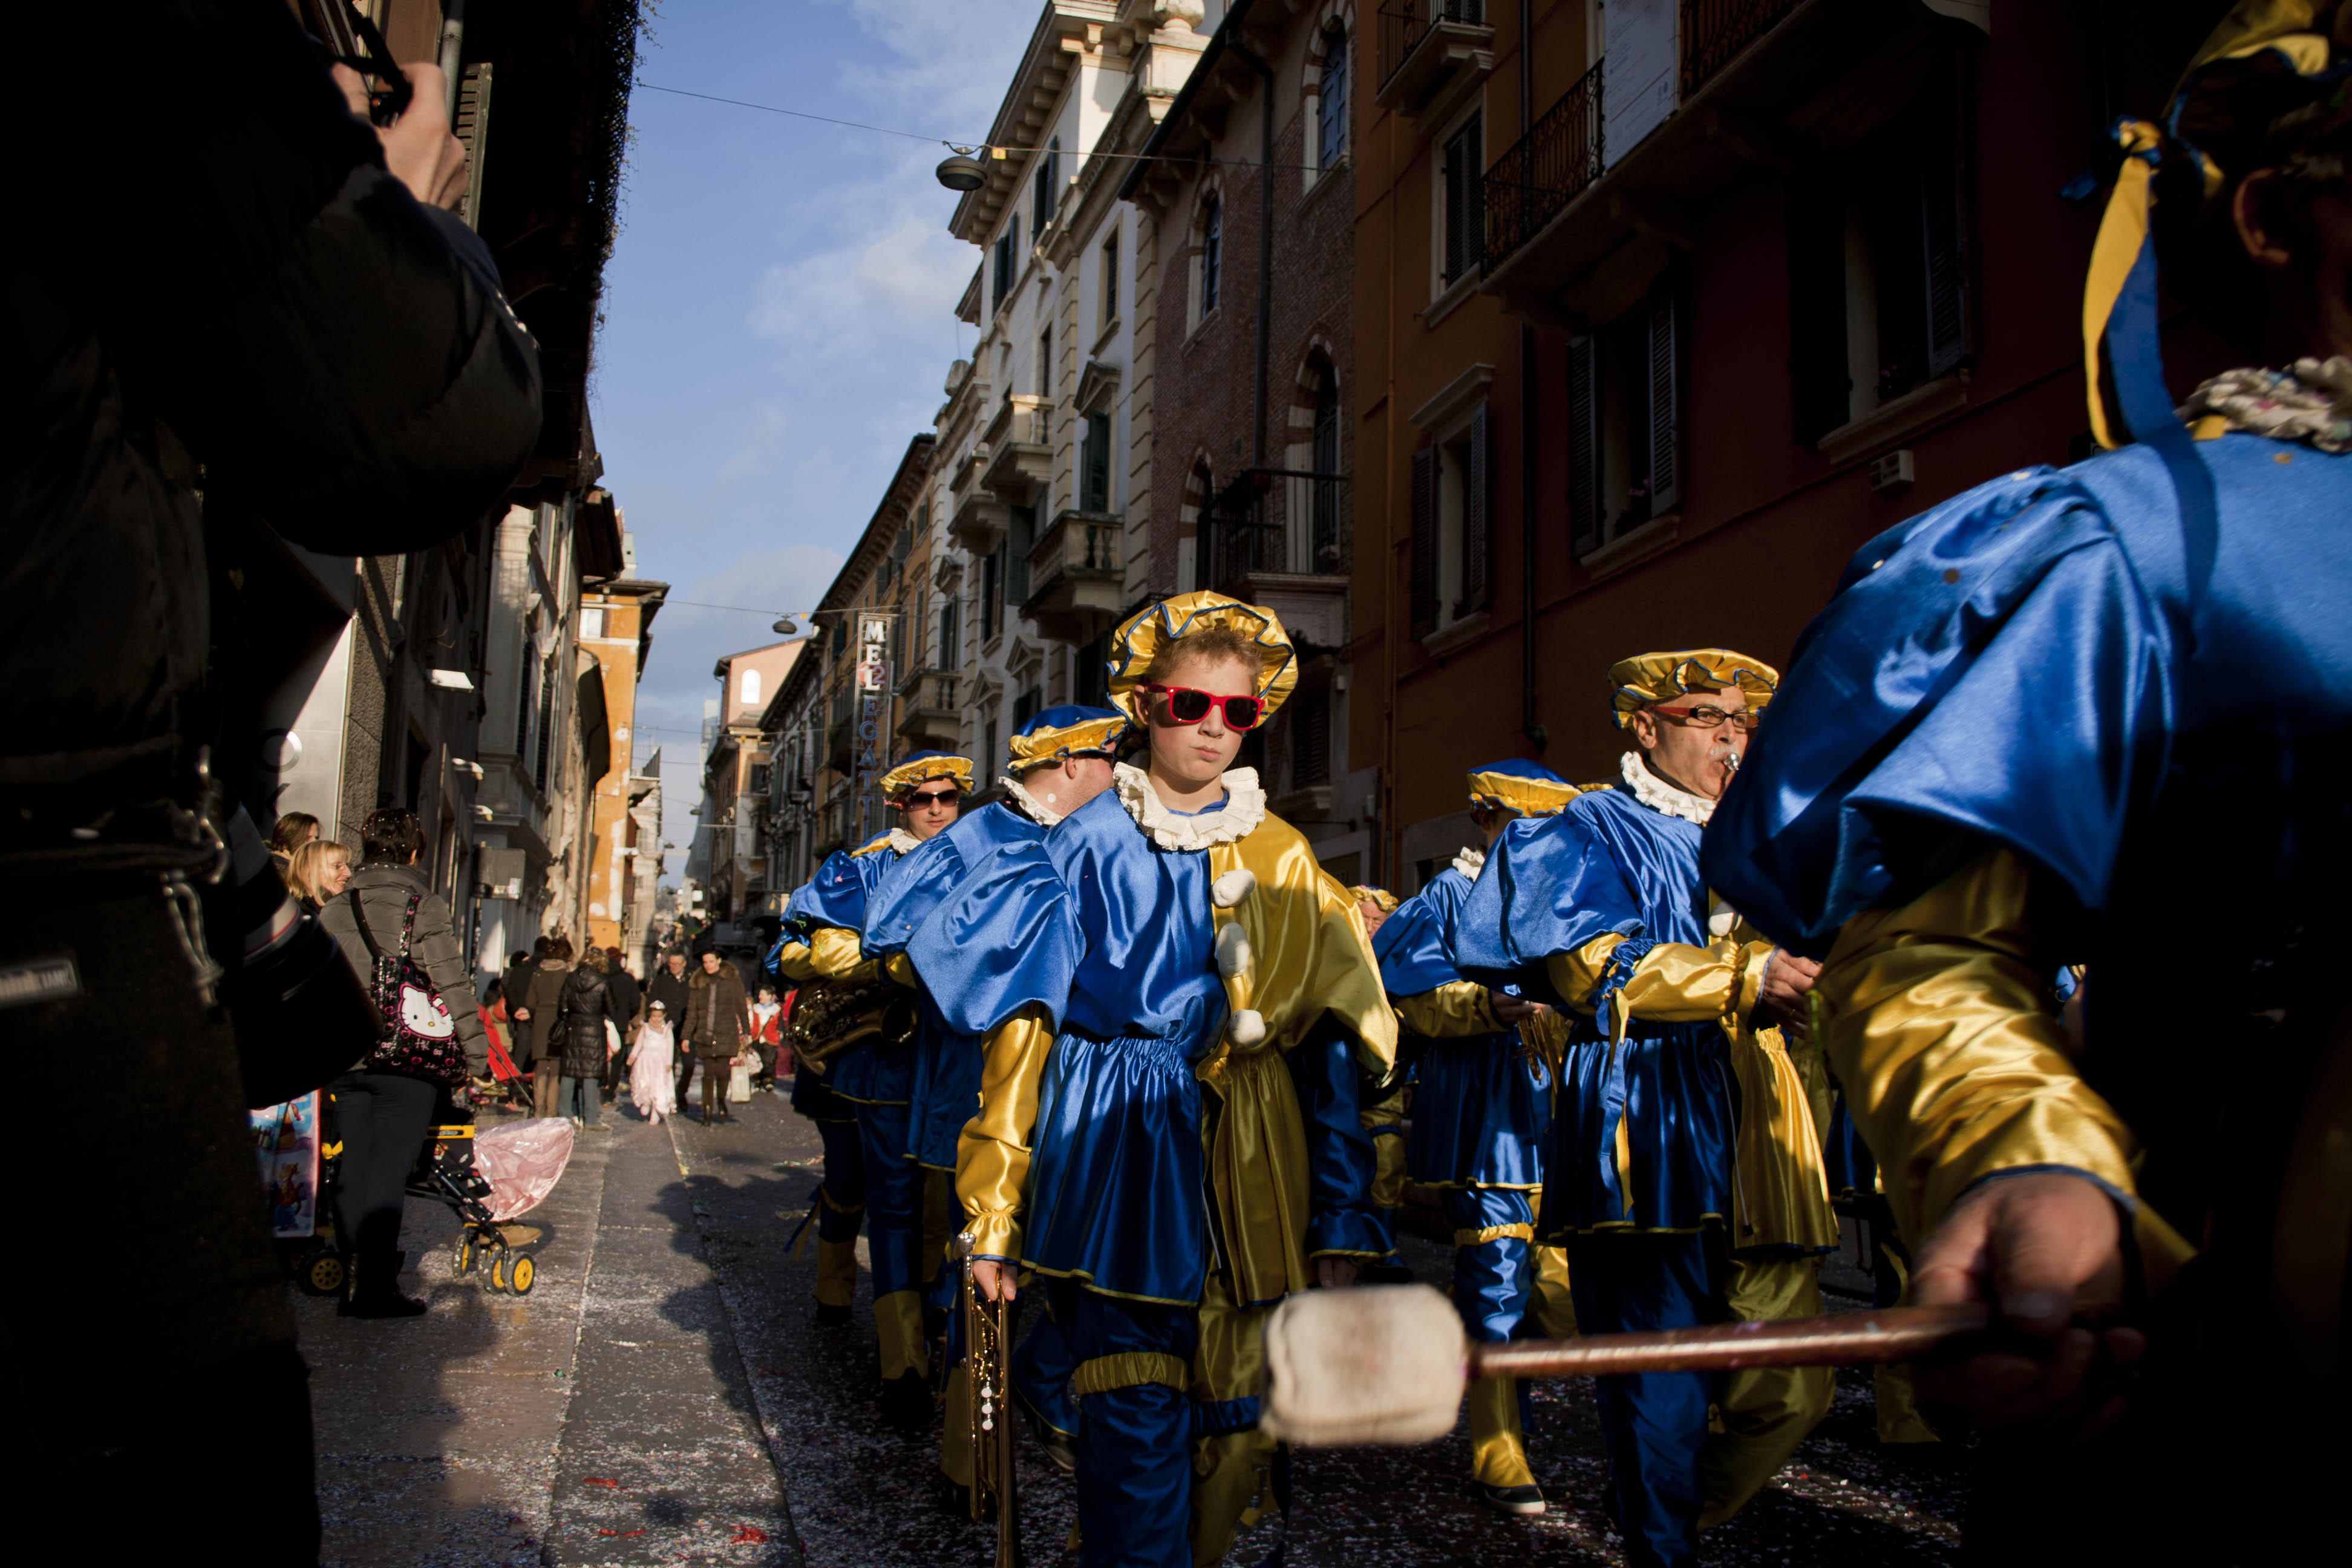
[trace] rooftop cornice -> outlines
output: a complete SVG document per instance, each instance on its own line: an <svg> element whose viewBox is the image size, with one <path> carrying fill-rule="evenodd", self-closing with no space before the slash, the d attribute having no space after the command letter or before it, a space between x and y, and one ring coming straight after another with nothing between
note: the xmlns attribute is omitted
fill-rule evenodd
<svg viewBox="0 0 2352 1568"><path fill-rule="evenodd" d="M1089 59L1102 65L1107 34L1116 26L1119 6L1116 0L1053 0L1042 16L988 133L988 147L1028 153L1040 145L1038 137L1077 63ZM981 160L986 183L959 198L947 227L952 235L971 244L982 245L1024 174L1029 158L1012 154L1001 159L983 152Z"/></svg>

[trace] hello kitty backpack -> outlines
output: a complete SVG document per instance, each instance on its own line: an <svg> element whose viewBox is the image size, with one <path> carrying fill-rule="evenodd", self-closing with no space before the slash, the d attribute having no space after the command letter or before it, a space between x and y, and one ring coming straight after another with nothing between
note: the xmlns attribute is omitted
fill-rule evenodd
<svg viewBox="0 0 2352 1568"><path fill-rule="evenodd" d="M456 1038L455 1020L435 988L411 958L411 943L422 893L411 893L406 905L398 952L389 955L380 948L369 930L361 906L360 889L348 890L356 928L373 960L368 988L383 1020L383 1034L361 1070L392 1073L455 1087L467 1077L462 1049Z"/></svg>

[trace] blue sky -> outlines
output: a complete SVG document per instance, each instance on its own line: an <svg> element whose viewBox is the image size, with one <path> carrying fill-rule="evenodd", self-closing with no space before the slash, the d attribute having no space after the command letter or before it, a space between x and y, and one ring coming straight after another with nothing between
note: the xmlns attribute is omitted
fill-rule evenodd
<svg viewBox="0 0 2352 1568"><path fill-rule="evenodd" d="M641 683L635 755L663 748L670 879L681 868L699 787L698 723L719 656L773 640L769 617L692 607L677 600L795 610L813 605L838 570L912 435L929 430L950 361L971 351L974 333L952 313L980 253L945 232L954 199L931 175L944 147L641 89L634 94L622 232L607 270L591 404L605 478L635 537L638 574L673 584ZM1040 14L1038 0L667 0L639 58L639 81L973 142L982 139Z"/></svg>

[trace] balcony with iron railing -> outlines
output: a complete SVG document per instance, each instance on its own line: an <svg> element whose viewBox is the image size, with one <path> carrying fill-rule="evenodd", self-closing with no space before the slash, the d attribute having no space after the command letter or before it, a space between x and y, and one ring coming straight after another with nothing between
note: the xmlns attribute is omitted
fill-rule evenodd
<svg viewBox="0 0 2352 1568"><path fill-rule="evenodd" d="M1197 522L1195 543L1200 585L1272 608L1296 640L1323 647L1341 647L1348 640L1347 593L1351 581L1341 519L1346 475L1265 469L1244 471L1213 500Z"/></svg>
<svg viewBox="0 0 2352 1568"><path fill-rule="evenodd" d="M958 737L961 715L957 701L959 681L953 671L919 668L908 670L897 688L900 702L895 734L910 743L946 747L953 745Z"/></svg>
<svg viewBox="0 0 2352 1568"><path fill-rule="evenodd" d="M1023 505L1051 481L1053 401L1049 398L1018 394L1008 395L997 407L981 438L990 452L980 479L980 484L1006 504Z"/></svg>
<svg viewBox="0 0 2352 1568"><path fill-rule="evenodd" d="M1785 172L1824 149L1815 121L1823 104L1853 102L1834 118L1841 138L1859 141L1890 118L1903 102L1907 82L1973 27L1933 13L1922 0L1678 0L1674 106L1621 146L1611 135L1606 60L1596 63L1490 165L1484 182L1486 232L1483 291L1502 295L1507 310L1574 328L1622 307L1624 282L1655 271L1636 251L1692 248L1719 194L1759 167ZM1619 135L1635 105L1616 105Z"/></svg>
<svg viewBox="0 0 2352 1568"><path fill-rule="evenodd" d="M1059 513L1030 549L1027 557L1030 588L1022 608L1046 637L1073 644L1090 642L1116 621L1122 605L1125 570L1121 557L1124 521L1110 512L1066 510Z"/></svg>
<svg viewBox="0 0 2352 1568"><path fill-rule="evenodd" d="M1486 0L1383 0L1378 14L1379 85L1374 98L1380 107L1420 121L1446 116L1492 71L1494 29L1486 22Z"/></svg>

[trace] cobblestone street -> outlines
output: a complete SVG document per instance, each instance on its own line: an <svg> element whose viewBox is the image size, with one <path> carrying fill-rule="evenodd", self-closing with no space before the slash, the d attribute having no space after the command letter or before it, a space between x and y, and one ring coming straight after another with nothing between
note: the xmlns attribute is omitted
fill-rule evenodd
<svg viewBox="0 0 2352 1568"><path fill-rule="evenodd" d="M583 1135L562 1185L528 1220L541 1228L539 1284L526 1300L496 1295L453 1273L454 1225L443 1209L411 1199L406 1231L412 1291L432 1299L432 1314L411 1323L341 1321L326 1301L301 1302L303 1349L311 1364L328 1564L808 1563L853 1568L989 1562L993 1534L944 1516L929 1479L934 1438L903 1438L882 1425L873 1394L873 1337L865 1299L848 1330L819 1331L810 1321L814 1254L794 1260L783 1244L810 1201L819 1162L815 1132L777 1097L757 1096L732 1125L707 1131L691 1119L653 1127L608 1107L614 1131ZM1459 1434L1427 1448L1311 1452L1298 1457L1286 1561L1302 1568L1427 1563L1621 1563L1600 1497L1603 1468L1588 1384L1540 1384L1529 1446L1551 1510L1532 1522L1492 1515L1468 1491L1466 1445ZM1710 1563L1936 1564L1955 1557L1966 1456L1943 1446L1893 1454L1874 1442L1869 1376L1846 1374L1833 1413L1755 1504L1703 1543ZM1074 1515L1070 1485L1024 1447L1024 1531L1031 1563L1053 1563ZM1244 1534L1229 1561L1256 1563L1276 1544L1279 1514ZM1407 1255L1423 1279L1443 1278L1443 1249L1410 1237Z"/></svg>

